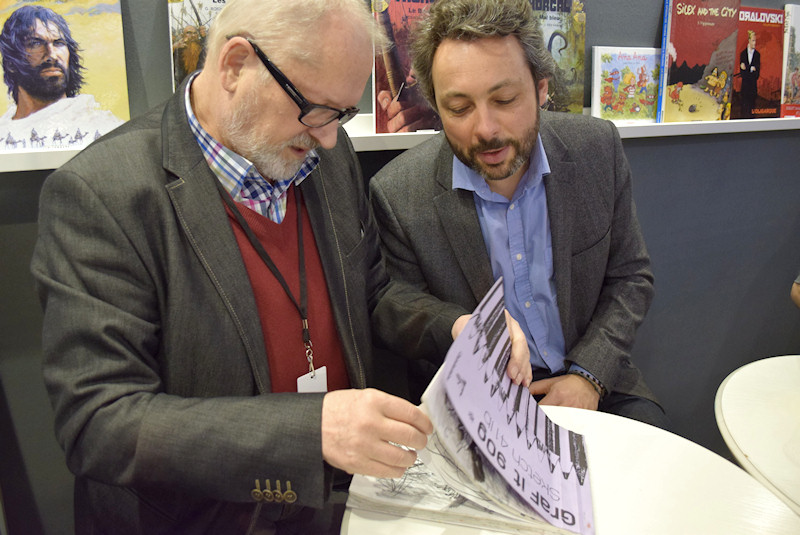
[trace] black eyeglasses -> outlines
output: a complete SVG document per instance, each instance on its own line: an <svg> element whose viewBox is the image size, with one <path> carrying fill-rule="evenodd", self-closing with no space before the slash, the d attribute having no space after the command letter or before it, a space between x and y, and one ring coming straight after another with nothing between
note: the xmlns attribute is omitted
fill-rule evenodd
<svg viewBox="0 0 800 535"><path fill-rule="evenodd" d="M339 125L343 125L354 117L360 110L356 107L341 109L309 102L283 73L275 66L251 38L245 38L269 72L300 109L298 120L303 124L312 128L322 127L334 121L338 121Z"/></svg>

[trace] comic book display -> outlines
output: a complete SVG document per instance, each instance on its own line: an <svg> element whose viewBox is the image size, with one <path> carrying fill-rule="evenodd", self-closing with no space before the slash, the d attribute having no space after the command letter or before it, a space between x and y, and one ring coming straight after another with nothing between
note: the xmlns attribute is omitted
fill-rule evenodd
<svg viewBox="0 0 800 535"><path fill-rule="evenodd" d="M0 51L5 89L0 100L0 152L67 150L79 150L130 118L120 1L95 0L0 0Z"/></svg>
<svg viewBox="0 0 800 535"><path fill-rule="evenodd" d="M549 85L547 110L576 113L583 114L584 90L586 17L585 3L578 0L531 0L531 4L540 23L545 43L555 61L557 69L555 77L551 79Z"/></svg>
<svg viewBox="0 0 800 535"><path fill-rule="evenodd" d="M710 121L730 119L732 79L736 71L738 55L737 40L740 0L693 0L685 1L665 0L660 67L661 76L657 112L657 122Z"/></svg>
<svg viewBox="0 0 800 535"><path fill-rule="evenodd" d="M785 18L783 44L783 77L781 103L781 117L800 117L800 39L800 4L786 4L784 8L784 14Z"/></svg>
<svg viewBox="0 0 800 535"><path fill-rule="evenodd" d="M772 118L780 116L780 107L783 54L784 10L741 6L739 13L739 21L737 43L737 61L733 76L731 106L731 119Z"/></svg>
<svg viewBox="0 0 800 535"><path fill-rule="evenodd" d="M403 133L424 130L441 130L441 123L436 113L428 104L420 92L411 67L411 60L409 52L410 34L414 24L423 14L433 0L367 0L376 19L383 27L389 39L390 44L387 48L377 51L373 76L373 90L375 133Z"/></svg>
<svg viewBox="0 0 800 535"><path fill-rule="evenodd" d="M202 67L205 59L205 41L210 23L225 4L225 0L168 0L172 68L173 74L173 89L179 85L187 75Z"/></svg>
<svg viewBox="0 0 800 535"><path fill-rule="evenodd" d="M422 396L422 408L430 417L435 429L425 449L418 451L419 462L400 479L381 479L356 475L350 487L349 507L517 533L595 533L590 477L584 437L554 423L538 405L525 386L513 384L506 374L511 349L504 313L503 285L500 277L477 307L467 325L448 351L444 363Z"/></svg>
<svg viewBox="0 0 800 535"><path fill-rule="evenodd" d="M592 51L592 91L591 112L593 116L613 121L617 124L629 124L652 123L656 121L656 103L660 73L659 69L660 49L640 47L619 47L593 46Z"/></svg>

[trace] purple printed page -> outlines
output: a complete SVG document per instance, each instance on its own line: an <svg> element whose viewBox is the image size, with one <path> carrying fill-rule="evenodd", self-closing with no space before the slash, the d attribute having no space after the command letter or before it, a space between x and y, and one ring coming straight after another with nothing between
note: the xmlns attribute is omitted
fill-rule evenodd
<svg viewBox="0 0 800 535"><path fill-rule="evenodd" d="M475 311L465 329L453 343L434 382L443 382L448 403L425 403L425 409L430 413L442 412L451 414L431 414L434 424L455 414L482 456L473 456L470 467L463 466L479 487L488 473L496 472L516 494L521 502L526 504L552 525L577 533L590 534L595 533L589 475L583 436L557 425L550 420L524 386L514 385L505 373L510 356L510 341L505 320L502 280L498 280ZM441 434L436 428L440 446L454 453L459 450L464 454L464 437L455 432ZM478 464L490 464L485 471ZM496 495L496 488L488 496ZM430 390L438 387L432 383Z"/></svg>

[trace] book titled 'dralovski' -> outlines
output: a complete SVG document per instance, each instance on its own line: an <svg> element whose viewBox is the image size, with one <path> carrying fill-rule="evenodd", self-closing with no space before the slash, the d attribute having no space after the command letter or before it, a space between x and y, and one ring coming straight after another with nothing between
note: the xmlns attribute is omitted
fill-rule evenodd
<svg viewBox="0 0 800 535"><path fill-rule="evenodd" d="M736 46L740 0L693 0L685 1L665 0L660 69L661 77L657 115L659 122L708 121L729 119L732 81L738 57Z"/></svg>
<svg viewBox="0 0 800 535"><path fill-rule="evenodd" d="M780 116L781 81L783 57L784 9L775 9L741 6L739 13L739 21L737 43L737 59L732 86L731 119L772 118Z"/></svg>

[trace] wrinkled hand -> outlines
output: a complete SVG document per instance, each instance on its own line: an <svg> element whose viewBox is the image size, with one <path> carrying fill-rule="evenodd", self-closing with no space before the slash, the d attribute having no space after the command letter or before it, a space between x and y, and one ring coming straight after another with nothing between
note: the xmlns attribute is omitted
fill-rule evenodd
<svg viewBox="0 0 800 535"><path fill-rule="evenodd" d="M532 395L546 395L538 404L542 405L549 405L566 406L593 410L597 410L599 402L599 395L592 384L586 379L574 374L568 374L560 376L536 381L530 384L529 390Z"/></svg>
<svg viewBox="0 0 800 535"><path fill-rule="evenodd" d="M427 435L433 432L432 424L427 416L416 406L405 400L374 389L359 390L352 389L329 392L323 399L322 414L322 458L331 465L352 474L357 473L381 478L402 476L406 468L412 466L416 459L416 452L405 450L389 442L400 444L416 450L426 447Z"/></svg>
<svg viewBox="0 0 800 535"><path fill-rule="evenodd" d="M507 368L507 374L514 384L529 387L533 377L528 344L525 336L518 322L505 310L505 316L511 342L511 356ZM454 323L451 329L451 333L454 339L459 335L470 319L471 315L461 315Z"/></svg>

